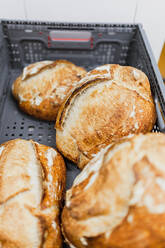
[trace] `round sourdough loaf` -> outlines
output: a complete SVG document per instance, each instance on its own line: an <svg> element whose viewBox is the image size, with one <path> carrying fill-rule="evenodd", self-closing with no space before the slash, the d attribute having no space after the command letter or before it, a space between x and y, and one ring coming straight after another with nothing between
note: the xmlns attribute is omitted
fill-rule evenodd
<svg viewBox="0 0 165 248"><path fill-rule="evenodd" d="M60 106L62 102L66 96L81 78L86 72L83 68L79 67L68 61L64 60L57 60L55 61L43 61L32 64L24 68L23 73L17 78L13 84L12 89L13 94L19 104L19 107L25 112L37 118L51 121L56 119L57 113Z"/></svg>
<svg viewBox="0 0 165 248"><path fill-rule="evenodd" d="M106 65L98 67L86 74L84 78L80 80L77 87L64 101L58 113L56 124L56 139L57 147L63 154L65 156L77 164L82 169L91 158L102 148L109 144L114 142L118 139L132 134L145 133L151 131L155 122L156 116L155 108L152 97L149 82L147 77L143 72L132 67L116 65Z"/></svg>
<svg viewBox="0 0 165 248"><path fill-rule="evenodd" d="M65 165L62 157L55 149L36 143L36 142L17 139L5 143L0 146L0 247L5 248L37 248L41 247L48 248L62 248L62 240L60 226L60 218L59 218L65 187Z"/></svg>
<svg viewBox="0 0 165 248"><path fill-rule="evenodd" d="M62 230L67 242L73 247L82 248L146 248L148 247L153 248L157 247L161 248L165 248L165 135L152 133L144 135L141 134L129 139L123 143L117 144L113 146L108 146L97 154L95 158L89 162L82 172L76 178L71 189L66 192L66 203L62 215Z"/></svg>

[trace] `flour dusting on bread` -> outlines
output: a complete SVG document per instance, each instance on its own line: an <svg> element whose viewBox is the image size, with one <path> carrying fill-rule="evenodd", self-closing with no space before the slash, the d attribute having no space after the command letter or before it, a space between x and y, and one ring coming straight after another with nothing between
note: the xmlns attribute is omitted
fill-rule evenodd
<svg viewBox="0 0 165 248"><path fill-rule="evenodd" d="M41 167L37 158L36 159L35 151L33 146L30 141L29 143L29 146L31 146L31 150L33 151L31 158L31 162L30 160L28 164L27 163L27 168L28 174L30 179L31 189L34 195L38 197L34 198L36 199L36 205L37 207L39 203L40 204L43 192L42 188L42 184L41 179L42 178L41 173Z"/></svg>
<svg viewBox="0 0 165 248"><path fill-rule="evenodd" d="M83 237L81 237L80 240L83 245L87 246L88 244L87 240Z"/></svg>
<svg viewBox="0 0 165 248"><path fill-rule="evenodd" d="M94 181L94 180L97 176L97 174L102 164L102 161L104 157L104 155L109 147L108 145L106 148L101 150L95 157L84 169L76 178L73 184L75 186L81 183L91 175L89 174L93 173L93 175L95 175L93 179L91 179L91 183L89 180L89 185L86 185L86 189L90 186L91 186Z"/></svg>
<svg viewBox="0 0 165 248"><path fill-rule="evenodd" d="M38 106L40 105L43 100L43 98L39 96L37 96L33 99L35 100L31 100L32 104L34 104Z"/></svg>
<svg viewBox="0 0 165 248"><path fill-rule="evenodd" d="M151 214L161 214L165 213L165 203L156 203L154 197L150 194L149 194L145 196L142 203L144 207L145 206Z"/></svg>
<svg viewBox="0 0 165 248"><path fill-rule="evenodd" d="M161 177L157 177L155 181L156 181L156 182L163 191L165 191L165 179Z"/></svg>
<svg viewBox="0 0 165 248"><path fill-rule="evenodd" d="M132 193L132 197L130 201L130 205L134 205L141 201L143 195L145 191L145 187L142 181L138 181L135 185Z"/></svg>
<svg viewBox="0 0 165 248"><path fill-rule="evenodd" d="M57 153L55 150L50 148L50 150L49 148L47 152L46 153L46 157L48 162L48 166L50 167L53 166L53 159L56 157Z"/></svg>
<svg viewBox="0 0 165 248"><path fill-rule="evenodd" d="M29 76L33 75L37 73L43 68L48 65L49 65L53 63L53 61L40 61L42 62L38 62L28 66L24 68L22 76L22 80L24 80Z"/></svg>
<svg viewBox="0 0 165 248"><path fill-rule="evenodd" d="M58 87L56 90L55 94L62 99L64 99L66 96L67 87L65 86L66 87L60 86L62 87Z"/></svg>
<svg viewBox="0 0 165 248"><path fill-rule="evenodd" d="M110 65L105 65L98 67L89 72L78 82L77 82L75 86L78 85L80 85L87 82L94 80L98 78L106 78L111 79ZM106 71L106 73L101 73L99 72L104 72L102 71ZM93 73L96 72L98 73Z"/></svg>
<svg viewBox="0 0 165 248"><path fill-rule="evenodd" d="M102 71L106 71L106 73L104 73L104 76L110 78L111 78L111 73L110 68L111 70L111 65L109 64L105 64L107 65L100 66L95 68L94 70L102 72Z"/></svg>
<svg viewBox="0 0 165 248"><path fill-rule="evenodd" d="M127 220L130 224L133 223L133 215L129 214L131 215L128 215Z"/></svg>
<svg viewBox="0 0 165 248"><path fill-rule="evenodd" d="M0 149L0 155L1 155L4 149L4 146L1 146Z"/></svg>
<svg viewBox="0 0 165 248"><path fill-rule="evenodd" d="M133 104L132 112L131 112L129 117L134 118L136 115L136 110L135 112L136 106Z"/></svg>
<svg viewBox="0 0 165 248"><path fill-rule="evenodd" d="M138 80L140 77L140 73L136 70L134 69L132 72L135 80Z"/></svg>

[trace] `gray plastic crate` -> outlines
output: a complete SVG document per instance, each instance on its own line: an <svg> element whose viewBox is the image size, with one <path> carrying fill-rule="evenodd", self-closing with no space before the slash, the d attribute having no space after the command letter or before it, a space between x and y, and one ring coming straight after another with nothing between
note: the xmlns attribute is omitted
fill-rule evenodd
<svg viewBox="0 0 165 248"><path fill-rule="evenodd" d="M90 70L100 65L108 63L114 63L133 66L140 69L146 73L149 79L156 106L157 114L157 123L152 131L165 131L165 87L148 42L144 31L141 25L127 24L101 24L79 23L63 23L15 21L1 20L0 25L0 143L16 138L34 139L34 140L49 146L56 147L54 123L52 122L40 121L33 118L20 111L11 93L11 86L13 82L21 72L22 68L31 63L42 60L68 59L78 65ZM66 159L65 159L67 167L67 189L71 186L74 178L79 173L79 169Z"/></svg>

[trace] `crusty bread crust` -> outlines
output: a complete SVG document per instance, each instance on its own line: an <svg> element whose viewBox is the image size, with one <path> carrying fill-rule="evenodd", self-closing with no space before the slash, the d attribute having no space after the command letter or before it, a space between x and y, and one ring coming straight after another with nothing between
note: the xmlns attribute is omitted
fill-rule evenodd
<svg viewBox="0 0 165 248"><path fill-rule="evenodd" d="M59 110L56 122L56 141L57 147L62 153L65 156L77 164L82 169L91 158L102 148L116 140L131 134L146 133L152 130L154 124L156 119L156 114L149 83L147 76L143 72L132 67L115 65L103 65L87 73L85 77L80 80L76 89L70 93L68 97L64 101Z"/></svg>
<svg viewBox="0 0 165 248"><path fill-rule="evenodd" d="M66 203L62 215L62 220L63 232L67 242L78 248L136 248L145 248L149 247L153 248L157 247L161 248L165 248L165 168L164 164L165 158L165 135L160 133L152 133L144 135L138 135L124 142L107 148L98 153L94 159L90 161L81 173L76 178L71 189L66 192Z"/></svg>
<svg viewBox="0 0 165 248"><path fill-rule="evenodd" d="M22 74L17 78L13 84L12 89L13 94L19 104L19 107L25 112L37 118L45 120L56 120L57 113L60 106L62 102L68 93L74 88L76 84L86 72L84 68L79 67L68 61L64 60L57 60L55 61L43 61L32 64L25 68L24 69Z"/></svg>
<svg viewBox="0 0 165 248"><path fill-rule="evenodd" d="M39 144L31 140L31 141L17 139L6 142L0 146L0 247L5 248L38 248L42 247L49 248L58 248L62 247L62 241L59 218L62 201L65 188L65 182L66 174L64 161L60 154L54 149L44 145Z"/></svg>

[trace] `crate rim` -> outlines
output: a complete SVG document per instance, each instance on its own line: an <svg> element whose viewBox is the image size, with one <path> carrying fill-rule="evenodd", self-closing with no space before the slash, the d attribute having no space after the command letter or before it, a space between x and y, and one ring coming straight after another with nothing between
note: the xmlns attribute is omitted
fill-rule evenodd
<svg viewBox="0 0 165 248"><path fill-rule="evenodd" d="M0 18L0 23L5 24L11 24L28 25L71 25L75 26L82 25L88 25L96 27L97 24L99 28L100 27L126 27L131 28L138 27L142 27L143 25L142 23L128 22L123 23L113 22L79 22L61 21L55 21L39 20L35 20L15 19ZM107 26L104 26L105 25Z"/></svg>

